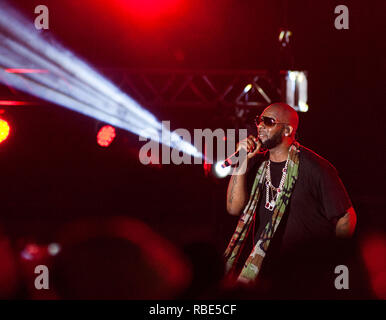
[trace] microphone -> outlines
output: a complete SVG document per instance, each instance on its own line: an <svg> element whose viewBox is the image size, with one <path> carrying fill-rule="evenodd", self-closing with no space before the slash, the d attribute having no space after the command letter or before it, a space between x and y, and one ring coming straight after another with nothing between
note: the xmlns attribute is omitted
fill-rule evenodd
<svg viewBox="0 0 386 320"><path fill-rule="evenodd" d="M239 155L240 151L238 150L229 157L226 159L224 161L221 166L223 168L224 168L228 167L237 163L239 159ZM247 155L251 152L253 152L256 148L256 144L255 142L255 146L252 151L247 151Z"/></svg>
<svg viewBox="0 0 386 320"><path fill-rule="evenodd" d="M239 151L236 152L231 155L231 156L224 160L224 161L221 166L221 168L225 168L231 166L233 164L235 164L238 159L239 155Z"/></svg>

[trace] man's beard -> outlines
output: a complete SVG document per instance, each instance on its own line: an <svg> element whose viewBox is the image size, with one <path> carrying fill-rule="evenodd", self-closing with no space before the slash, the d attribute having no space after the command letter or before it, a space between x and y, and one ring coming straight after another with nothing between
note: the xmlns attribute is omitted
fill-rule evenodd
<svg viewBox="0 0 386 320"><path fill-rule="evenodd" d="M272 149L282 143L283 139L284 126L283 128L282 126L281 130L277 131L272 137L263 142L261 142L263 147L266 149Z"/></svg>

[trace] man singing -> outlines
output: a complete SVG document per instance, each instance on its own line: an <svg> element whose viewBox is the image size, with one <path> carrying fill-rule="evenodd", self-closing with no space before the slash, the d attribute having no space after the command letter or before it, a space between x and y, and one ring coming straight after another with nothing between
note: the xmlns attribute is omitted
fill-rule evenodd
<svg viewBox="0 0 386 320"><path fill-rule="evenodd" d="M334 265L329 265L332 252L339 238L348 238L353 234L356 223L356 215L346 191L335 169L329 162L310 150L300 145L294 138L299 122L297 112L285 103L274 103L266 108L256 120L258 134L257 138L252 135L239 143L238 150L247 150L247 170L244 174L232 175L227 192L227 211L232 215L241 215L239 222L225 253L228 280L256 286L266 286L277 292L299 292L303 289L303 294L325 280L325 274L334 272ZM261 147L267 150L261 153ZM324 284L331 287L333 283Z"/></svg>

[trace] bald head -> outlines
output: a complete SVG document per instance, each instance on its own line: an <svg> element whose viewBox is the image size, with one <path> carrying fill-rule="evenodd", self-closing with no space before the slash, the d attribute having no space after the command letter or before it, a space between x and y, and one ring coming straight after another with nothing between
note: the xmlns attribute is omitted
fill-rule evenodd
<svg viewBox="0 0 386 320"><path fill-rule="evenodd" d="M274 103L270 105L263 111L263 115L269 116L268 115L268 114L276 119L277 122L288 123L293 129L293 133L292 131L291 136L294 136L297 130L299 121L298 115L296 111L290 106L287 104L279 102L280 103Z"/></svg>

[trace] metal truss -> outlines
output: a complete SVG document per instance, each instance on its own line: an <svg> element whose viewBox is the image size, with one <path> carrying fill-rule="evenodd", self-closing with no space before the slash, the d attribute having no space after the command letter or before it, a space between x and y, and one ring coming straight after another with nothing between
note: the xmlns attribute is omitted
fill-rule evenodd
<svg viewBox="0 0 386 320"><path fill-rule="evenodd" d="M262 107L268 105L280 96L280 91L275 86L267 71L263 70L217 70L155 69L140 69L102 68L101 72L126 93L143 106L167 108L196 107L217 107L221 106L238 107ZM24 99L23 94L10 87L3 86L0 90L0 99Z"/></svg>
<svg viewBox="0 0 386 320"><path fill-rule="evenodd" d="M167 107L218 107L219 105L230 106L253 106L257 107L269 105L280 93L269 76L267 71L261 70L187 70L181 69L177 70L163 69L106 69L106 74L120 87L122 91L126 92L137 101L143 105L150 106Z"/></svg>

